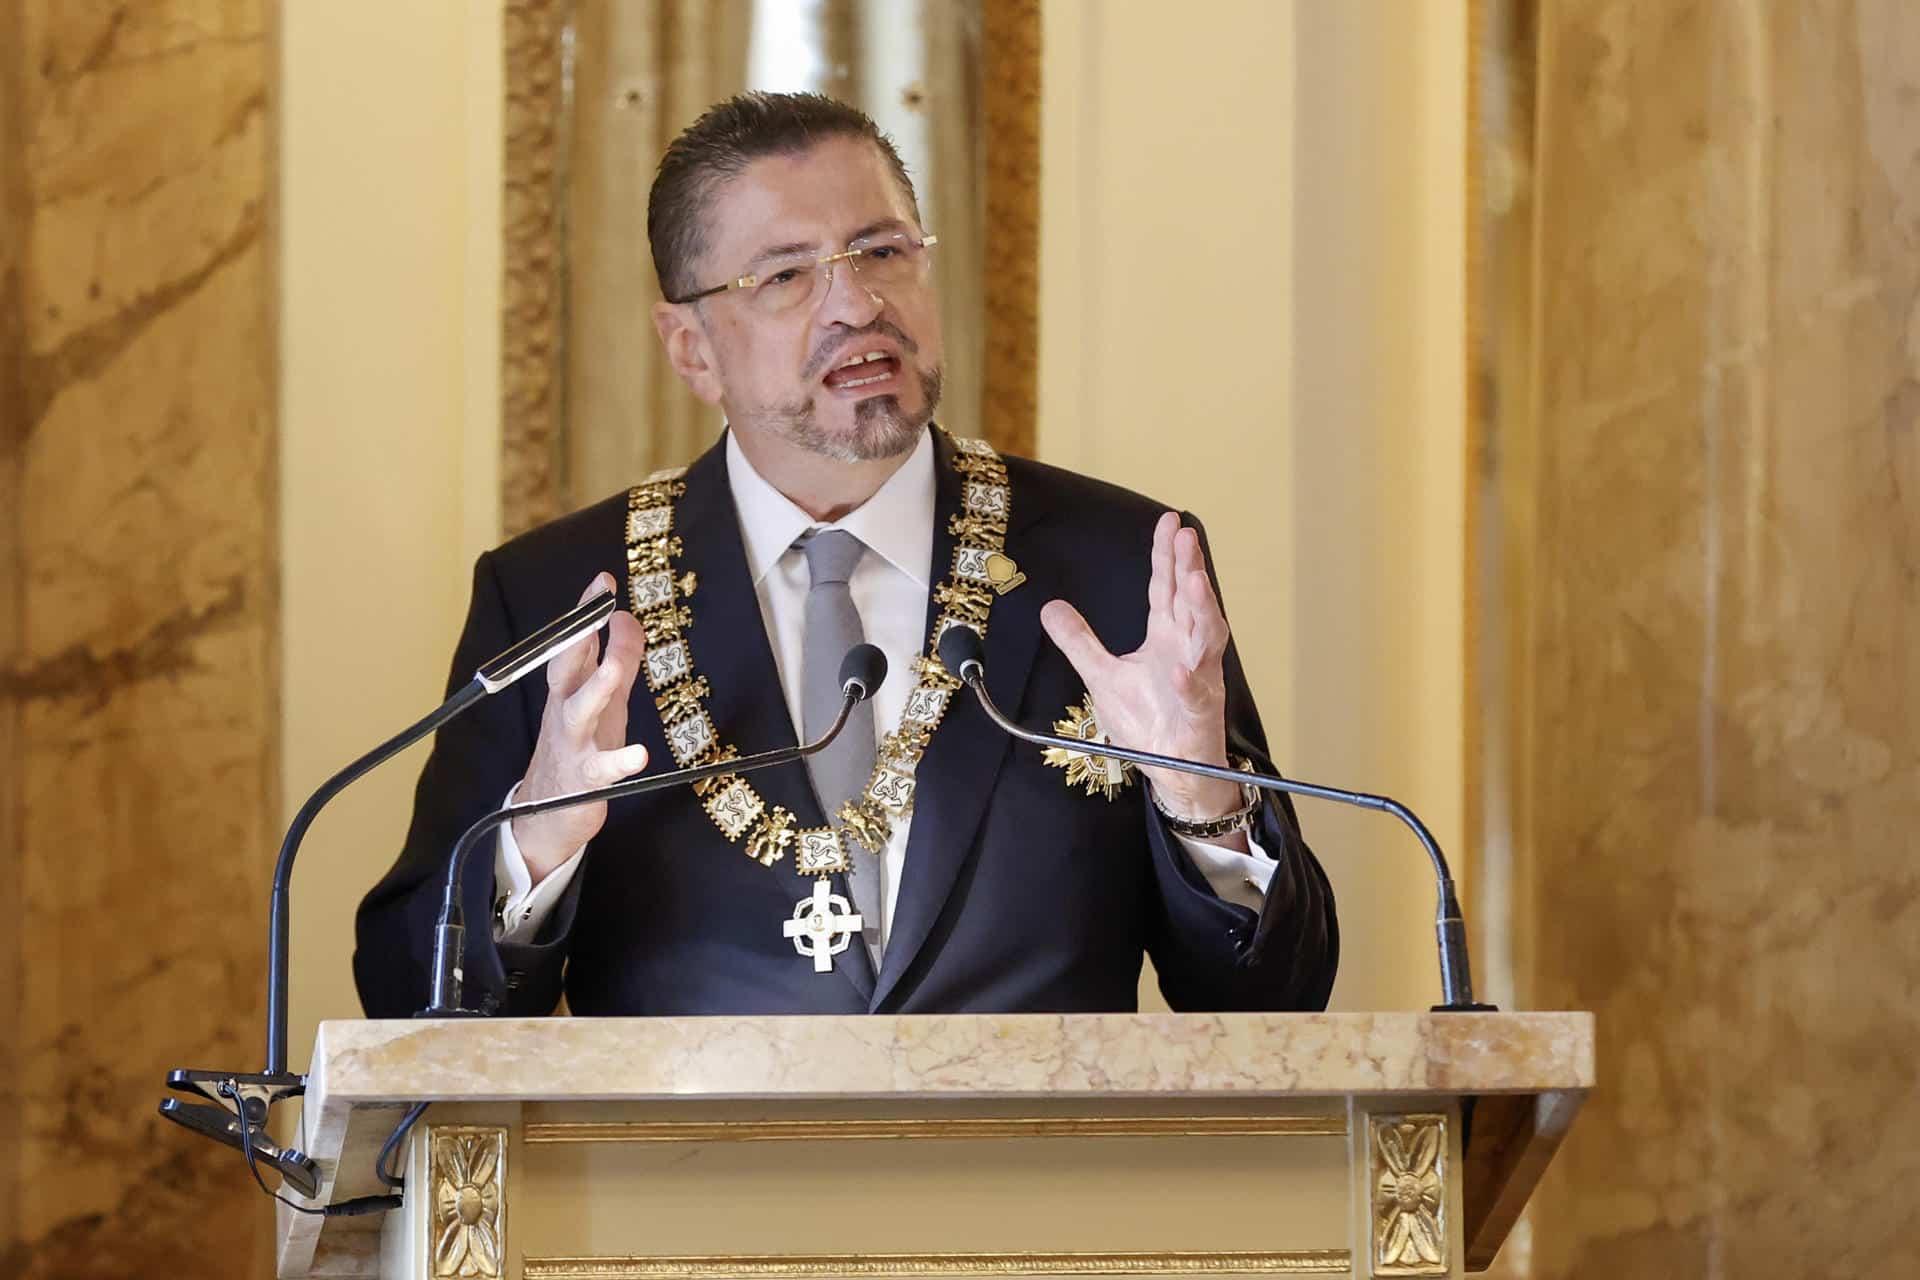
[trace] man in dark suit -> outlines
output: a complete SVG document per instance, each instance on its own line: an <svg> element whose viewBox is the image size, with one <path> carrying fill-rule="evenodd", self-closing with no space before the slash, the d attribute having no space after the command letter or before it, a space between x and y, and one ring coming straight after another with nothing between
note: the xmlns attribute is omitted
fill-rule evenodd
<svg viewBox="0 0 1920 1280"><path fill-rule="evenodd" d="M500 1012L547 1013L564 993L576 1014L1131 1010L1143 954L1151 954L1169 1004L1182 1009L1320 1009L1330 993L1339 945L1331 892L1287 805L1234 785L1172 772L1134 771L1012 743L930 655L941 627L964 621L984 632L988 687L1011 715L1178 756L1271 771L1259 721L1218 603L1199 527L1132 493L950 436L932 424L943 365L927 235L900 159L866 116L822 97L754 94L716 106L670 147L653 188L648 229L664 297L654 315L668 357L694 394L726 410L728 433L697 462L512 541L480 559L453 680L572 602L582 583L623 592L603 653L586 645L551 662L545 690L530 680L443 728L420 780L405 850L359 910L356 979L368 1014L400 1017L426 1004L428 953L448 853L462 829L488 809L608 784L643 771L748 755L816 735L838 707L837 665L849 641L871 640L890 657L888 680L827 753L800 764L514 822L467 878L467 989Z"/></svg>

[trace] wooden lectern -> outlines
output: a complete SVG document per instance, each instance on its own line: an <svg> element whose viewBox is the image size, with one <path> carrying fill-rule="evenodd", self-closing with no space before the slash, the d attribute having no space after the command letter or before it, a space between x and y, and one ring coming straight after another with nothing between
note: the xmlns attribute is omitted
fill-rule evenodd
<svg viewBox="0 0 1920 1280"><path fill-rule="evenodd" d="M284 1277L503 1277L550 1280L656 1277L1211 1275L1455 1276L1488 1267L1594 1080L1593 1017L1583 1013L1388 1013L736 1018L326 1022L319 1030L299 1142L322 1167L321 1202L376 1193L375 1155L411 1101L433 1100L406 1140L404 1207L374 1217L321 1219L280 1209L279 1274Z"/></svg>

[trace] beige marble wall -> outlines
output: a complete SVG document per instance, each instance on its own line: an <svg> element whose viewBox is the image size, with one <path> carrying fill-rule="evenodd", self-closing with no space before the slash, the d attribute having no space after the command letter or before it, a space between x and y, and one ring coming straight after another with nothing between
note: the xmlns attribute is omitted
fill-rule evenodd
<svg viewBox="0 0 1920 1280"><path fill-rule="evenodd" d="M26 435L20 411L26 368L21 331L24 323L17 290L26 199L23 156L18 139L18 58L0 54L0 673L11 673L17 665L23 638L18 548L21 445ZM20 1167L10 1154L19 1149L22 1133L19 1057L11 1048L20 1041L21 938L17 929L0 930L0 1044L9 1048L0 1049L0 1258L18 1237ZM22 824L17 772L19 707L10 691L0 698L0 899L19 901L22 867L17 852ZM11 49L17 23L9 16L0 18L0 37Z"/></svg>
<svg viewBox="0 0 1920 1280"><path fill-rule="evenodd" d="M0 1116L0 1273L12 1278L263 1274L271 1218L231 1152L168 1125L154 1113L167 1067L258 1067L262 1058L262 921L276 806L273 286L268 248L273 54L268 0L153 0L132 6L24 0L0 8L0 172L4 172L0 497L0 775L0 911Z"/></svg>
<svg viewBox="0 0 1920 1280"><path fill-rule="evenodd" d="M1518 592L1520 738L1515 742L1516 971L1522 1007L1596 1009L1601 1082L1536 1207L1532 1275L1899 1277L1920 1272L1913 1222L1920 1029L1912 1010L1920 947L1920 256L1920 9L1906 0L1563 0L1543 7L1540 27L1535 462L1509 489L1535 533L1532 578Z"/></svg>

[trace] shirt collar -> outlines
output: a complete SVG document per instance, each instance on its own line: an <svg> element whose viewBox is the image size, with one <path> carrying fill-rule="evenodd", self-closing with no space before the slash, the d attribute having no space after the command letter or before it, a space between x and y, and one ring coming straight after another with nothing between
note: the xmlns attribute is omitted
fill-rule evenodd
<svg viewBox="0 0 1920 1280"><path fill-rule="evenodd" d="M757 585L802 534L812 529L835 528L849 532L923 588L927 587L933 544L933 527L936 496L935 457L931 430L924 430L912 454L865 503L831 525L814 520L755 470L730 429L726 438L728 476L752 579Z"/></svg>

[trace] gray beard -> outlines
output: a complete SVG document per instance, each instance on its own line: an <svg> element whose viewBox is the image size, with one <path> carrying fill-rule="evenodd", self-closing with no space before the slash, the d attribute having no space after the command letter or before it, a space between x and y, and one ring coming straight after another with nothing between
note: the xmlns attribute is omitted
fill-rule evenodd
<svg viewBox="0 0 1920 1280"><path fill-rule="evenodd" d="M890 395L871 397L855 405L855 430L846 438L829 435L818 424L810 399L773 407L756 416L755 426L815 454L837 461L851 463L899 457L913 449L933 415L943 390L943 370L933 369L919 374L924 409L912 415L903 413L897 397Z"/></svg>

